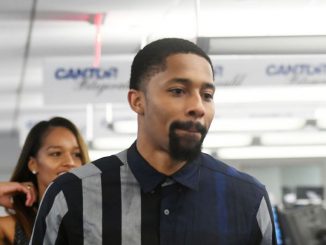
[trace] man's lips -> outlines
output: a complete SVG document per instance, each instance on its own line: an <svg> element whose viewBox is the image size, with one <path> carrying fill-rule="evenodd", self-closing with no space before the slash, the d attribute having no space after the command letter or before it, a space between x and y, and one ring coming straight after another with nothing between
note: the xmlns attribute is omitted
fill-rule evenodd
<svg viewBox="0 0 326 245"><path fill-rule="evenodd" d="M180 136L201 138L206 135L206 129L202 124L198 122L190 121L184 122L176 121L171 124L171 132L173 132L173 131Z"/></svg>
<svg viewBox="0 0 326 245"><path fill-rule="evenodd" d="M197 128L193 127L186 129L183 130L195 133L200 133L200 132Z"/></svg>
<svg viewBox="0 0 326 245"><path fill-rule="evenodd" d="M194 128L190 128L192 129L176 129L176 133L178 134L185 135L185 134L189 135L193 135L201 137L202 133L201 135L201 132Z"/></svg>

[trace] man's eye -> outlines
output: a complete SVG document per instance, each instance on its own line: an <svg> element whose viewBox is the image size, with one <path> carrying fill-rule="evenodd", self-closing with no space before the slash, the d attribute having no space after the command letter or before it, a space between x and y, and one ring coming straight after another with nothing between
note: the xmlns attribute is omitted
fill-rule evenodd
<svg viewBox="0 0 326 245"><path fill-rule="evenodd" d="M180 88L175 88L171 89L168 91L175 95L180 95L184 93L184 90Z"/></svg>
<svg viewBox="0 0 326 245"><path fill-rule="evenodd" d="M213 100L213 96L214 98L213 94L209 93L204 93L204 96L205 100Z"/></svg>

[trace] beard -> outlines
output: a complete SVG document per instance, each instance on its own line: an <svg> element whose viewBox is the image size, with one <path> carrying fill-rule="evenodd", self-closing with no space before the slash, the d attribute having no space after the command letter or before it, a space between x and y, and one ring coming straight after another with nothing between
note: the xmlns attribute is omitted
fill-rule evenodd
<svg viewBox="0 0 326 245"><path fill-rule="evenodd" d="M175 160L186 161L190 161L195 159L200 153L202 148L202 144L205 137L207 133L207 129L199 123L195 123L191 121L183 122L179 121L175 121L170 125L169 132L169 150L171 157ZM179 129L182 130L194 130L202 135L201 136L200 139L191 135L179 136L176 131Z"/></svg>

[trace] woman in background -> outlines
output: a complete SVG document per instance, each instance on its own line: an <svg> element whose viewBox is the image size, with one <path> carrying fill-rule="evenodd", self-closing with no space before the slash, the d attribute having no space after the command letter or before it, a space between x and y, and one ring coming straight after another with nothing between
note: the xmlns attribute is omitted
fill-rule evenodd
<svg viewBox="0 0 326 245"><path fill-rule="evenodd" d="M28 244L31 234L39 203L47 187L57 176L82 165L90 161L86 145L77 128L71 121L61 117L56 117L46 121L41 121L32 128L27 137L22 149L18 162L11 178L10 182L0 182L0 205L6 208L8 216L0 217L0 245L8 244L23 245Z"/></svg>

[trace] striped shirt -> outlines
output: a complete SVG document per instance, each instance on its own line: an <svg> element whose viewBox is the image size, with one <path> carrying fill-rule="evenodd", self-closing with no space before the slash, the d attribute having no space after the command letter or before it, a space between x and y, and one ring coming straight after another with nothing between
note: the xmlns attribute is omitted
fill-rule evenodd
<svg viewBox="0 0 326 245"><path fill-rule="evenodd" d="M195 160L188 163L181 169L171 176L166 176L158 172L147 163L137 151L134 143L129 149L121 153L100 159L61 176L49 186L43 199L37 216L30 244L35 245L41 244L50 245L60 244L87 245L159 245L218 245L275 245L276 241L271 208L266 190L263 185L253 178L203 153Z"/></svg>

